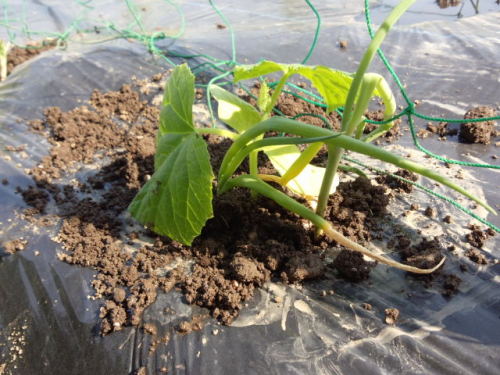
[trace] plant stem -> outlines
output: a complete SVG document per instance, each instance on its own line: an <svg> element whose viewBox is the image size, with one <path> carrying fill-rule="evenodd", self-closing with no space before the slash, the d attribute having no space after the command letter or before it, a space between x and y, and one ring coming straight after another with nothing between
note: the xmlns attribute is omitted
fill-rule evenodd
<svg viewBox="0 0 500 375"><path fill-rule="evenodd" d="M283 175L281 178L281 182L284 187L293 179L298 176L317 154L323 145L323 143L319 142L317 143L313 143L306 148L295 161L290 167Z"/></svg>
<svg viewBox="0 0 500 375"><path fill-rule="evenodd" d="M287 81L293 73L284 73L280 79L278 83L274 89L271 97L271 101L269 102L268 106L264 111L262 119L265 120L270 116L271 112L278 102L280 96L283 88Z"/></svg>
<svg viewBox="0 0 500 375"><path fill-rule="evenodd" d="M369 45L360 63L348 93L342 121L342 131L350 137L354 132L356 125L358 125L366 108L365 102L367 103L376 84L374 77L366 77L365 74L378 49L392 26L399 19L415 0L403 0L400 4L395 7L379 28ZM321 186L316 213L323 215L329 196L329 188L332 184L337 170L339 161L342 157L344 150L340 148L332 150L329 147L329 152L327 168L328 174L326 173ZM358 97L358 101L355 107L355 102ZM360 90L365 87L367 90ZM330 152L334 153L330 157Z"/></svg>
<svg viewBox="0 0 500 375"><path fill-rule="evenodd" d="M316 214L323 217L327 205L330 192L334 177L343 154L343 149L330 145L328 147L328 155L327 164L320 191L318 198L318 201L316 209Z"/></svg>
<svg viewBox="0 0 500 375"><path fill-rule="evenodd" d="M275 189L261 180L253 176L247 175L242 175L228 181L228 187L229 189L235 186L239 186L246 187L259 193L273 200L285 208L311 221L331 239L351 250L359 252L377 261L405 271L421 274L428 274L433 272L444 264L445 257L435 266L429 269L423 269L402 264L398 262L378 254L350 240L332 228L329 222L309 209L283 193Z"/></svg>
<svg viewBox="0 0 500 375"><path fill-rule="evenodd" d="M451 188L479 204L495 215L497 214L489 205L445 177L421 165L377 147L372 144L363 142L354 138L322 128L281 117L274 117L256 125L240 135L235 140L226 153L219 171L219 191L223 192L226 183L250 152L264 147L280 145L324 142L330 147L340 147L369 156L422 175ZM274 131L298 135L305 138L281 137L271 137L255 141L255 138L269 131Z"/></svg>

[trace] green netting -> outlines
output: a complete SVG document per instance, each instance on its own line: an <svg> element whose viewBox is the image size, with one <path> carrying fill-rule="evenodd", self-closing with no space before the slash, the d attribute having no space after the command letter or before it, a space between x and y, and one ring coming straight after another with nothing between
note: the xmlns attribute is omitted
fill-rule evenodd
<svg viewBox="0 0 500 375"><path fill-rule="evenodd" d="M186 16L181 6L172 0L163 0L166 6L177 12L179 20L178 30L174 32L163 30L150 31L144 23L138 4L131 0L123 0L131 20L125 28L105 19L93 25L88 25L89 14L99 6L92 0L74 0L72 4L79 15L61 32L34 30L27 20L27 0L22 1L20 14L16 15L11 14L9 0L0 0L0 7L2 14L0 25L4 27L10 44L25 48L38 48L30 44L23 44L18 41L26 42L26 38L36 40L51 38L57 41L57 45L61 47L78 39L78 43L91 44L103 43L116 39L133 40L146 46L149 52L159 57L171 65L175 65L173 58L187 60L197 58L205 61L192 67L193 72L198 75L205 72L216 73L207 84L196 84L207 90L208 106L215 126L209 86L217 82L222 85L231 84L225 78L231 75L233 66L238 65L235 32L229 20L213 0L208 1L213 10L227 29L231 43L231 57L227 59L220 59L208 54L184 54L171 51L166 52L157 45L161 41L182 38L186 30ZM417 112L414 104L395 71L380 48L377 53L404 97L406 107L391 119L379 122L370 120L365 121L375 124L384 124L402 117L407 118L413 142L417 149L431 157L446 163L474 167L500 169L498 165L468 162L446 158L428 150L418 140L414 121L415 117L429 121L460 123L500 120L500 116L476 119L460 119L433 117ZM316 21L310 45L301 63L306 64L316 48L322 25L322 18L316 7L308 0L304 0L306 7L314 14ZM316 106L326 107L321 97L310 91L288 82L285 92ZM450 198L444 196L411 181L407 181L425 192L448 202L498 232L499 228L476 215ZM373 39L374 33L368 0L364 0L365 12L365 19L369 35ZM294 118L309 116L320 118L329 127L329 121L324 117L316 114L304 113L295 116ZM355 159L345 159L371 169L379 173L388 173L365 165ZM271 88L278 82L272 82L268 84ZM342 107L337 112L342 116ZM277 115L284 115L276 109ZM242 87L250 94L248 88ZM81 35L89 36L82 39Z"/></svg>

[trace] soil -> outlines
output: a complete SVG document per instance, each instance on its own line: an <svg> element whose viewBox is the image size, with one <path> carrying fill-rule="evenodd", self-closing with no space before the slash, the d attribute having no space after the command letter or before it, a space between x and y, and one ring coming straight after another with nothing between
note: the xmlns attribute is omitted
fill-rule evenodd
<svg viewBox="0 0 500 375"><path fill-rule="evenodd" d="M275 108L292 118L299 115L306 114L312 114L313 116L302 116L295 118L298 121L321 127L326 127L326 125L322 119L317 117L316 116L321 116L328 120L329 127L336 130L340 129L341 119L340 115L335 111L327 115L325 109L321 107L305 101L295 96L288 93L282 93ZM239 95L254 106L257 102L249 95L243 92ZM258 96L260 87L260 83L256 82L250 91L253 95ZM305 82L299 82L297 86L306 87Z"/></svg>
<svg viewBox="0 0 500 375"><path fill-rule="evenodd" d="M471 224L469 227L470 231L466 236L466 241L473 246L478 248L482 248L484 244L489 238L494 236L495 232L489 228L483 231L478 225Z"/></svg>
<svg viewBox="0 0 500 375"><path fill-rule="evenodd" d="M7 59L7 73L9 76L15 67L31 59L48 50L53 49L56 45L56 41L46 40L48 41L37 42L31 45L25 47L21 47L15 46L9 49Z"/></svg>
<svg viewBox="0 0 500 375"><path fill-rule="evenodd" d="M466 123L462 123L460 127L459 138L460 141L466 143L478 143L487 144L491 143L491 139L497 135L497 131L495 130L496 122L491 120L489 121L485 121ZM490 107L485 106L481 106L470 109L466 112L463 119L474 119L492 117L498 116L496 110Z"/></svg>
<svg viewBox="0 0 500 375"><path fill-rule="evenodd" d="M2 246L7 254L13 254L19 251L20 251L24 250L27 244L27 241L22 239L13 239L15 240L4 242Z"/></svg>
<svg viewBox="0 0 500 375"><path fill-rule="evenodd" d="M436 124L432 122L428 122L426 128L427 131L431 133L435 134L439 136L441 140L446 140L447 135L448 136L453 136L458 134L458 129L449 127L450 124L446 122L440 122Z"/></svg>
<svg viewBox="0 0 500 375"><path fill-rule="evenodd" d="M398 169L394 174L394 176L390 175L384 175L376 177L376 181L381 184L384 184L393 190L399 193L403 192L406 193L411 193L414 186L410 183L395 177L396 176L415 182L418 180L418 176L412 172L402 169Z"/></svg>
<svg viewBox="0 0 500 375"><path fill-rule="evenodd" d="M401 119L396 119L394 122L394 126L388 131L382 135L379 139L383 139L386 143L390 143L396 140L400 137L402 133L399 125L401 124ZM375 111L369 111L365 112L365 117L370 120L377 121L384 121L384 114L383 110L377 110ZM367 122L363 133L367 134L376 129L379 125L375 124L368 123Z"/></svg>
<svg viewBox="0 0 500 375"><path fill-rule="evenodd" d="M142 93L159 91L124 84L119 91L104 93L94 91L88 104L66 112L54 107L46 108L44 119L30 122L33 131L45 135L51 145L49 152L30 173L35 186L19 190L30 209L25 210L25 217L34 219L59 217L60 221L46 220L58 230L57 239L65 249L58 257L67 263L92 268L98 273L92 283L96 298L102 299L100 332L107 334L131 325L139 326L145 309L154 302L160 290L166 292L174 288L183 293L186 302L206 308L212 316L225 324L230 324L244 305L266 281L273 280L288 283L301 283L323 277L327 268L324 258L324 251L337 245L318 235L297 216L283 209L273 201L263 198L252 199L248 191L236 189L216 198L213 203L215 217L209 221L200 236L188 247L139 227L126 212L126 208L139 189L152 174L158 113L158 108L148 104L154 98ZM386 214L390 197L385 186L374 186L369 179L361 177L353 181L340 183L336 193L330 197L327 216L337 230L362 243L381 238L381 223ZM415 246L402 236L395 241L404 262L419 267L431 267L441 259L441 247L437 240L423 240ZM339 276L354 281L366 280L375 263L365 261L359 254L343 250L332 265ZM230 142L216 136L206 136L215 170ZM177 331L185 333L202 327L205 316L179 323ZM158 78L151 83L159 88L164 86ZM144 327L155 336L154 329ZM263 165L269 171L270 165Z"/></svg>
<svg viewBox="0 0 500 375"><path fill-rule="evenodd" d="M442 294L447 297L450 297L456 294L460 285L462 280L458 277L455 275L446 275L445 278L443 285L444 290L443 290Z"/></svg>
<svg viewBox="0 0 500 375"><path fill-rule="evenodd" d="M488 263L487 259L484 254L482 254L480 250L472 248L471 248L466 251L465 256L466 256L472 261L480 265L484 265Z"/></svg>

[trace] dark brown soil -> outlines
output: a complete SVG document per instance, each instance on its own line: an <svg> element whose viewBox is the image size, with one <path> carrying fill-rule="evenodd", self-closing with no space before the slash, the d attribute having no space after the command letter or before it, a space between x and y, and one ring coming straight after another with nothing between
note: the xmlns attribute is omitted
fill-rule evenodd
<svg viewBox="0 0 500 375"><path fill-rule="evenodd" d="M377 230L377 222L387 213L386 209L390 200L385 187L372 185L371 181L364 177L359 177L355 180L350 182L344 182L340 183L335 193L330 198L325 217L332 222L334 228L338 230L347 237L359 242L366 242L372 239L372 232Z"/></svg>
<svg viewBox="0 0 500 375"><path fill-rule="evenodd" d="M383 135L379 138L384 140L388 143L392 142L396 140L400 137L402 133L400 127L401 119L396 119L393 127ZM384 121L384 114L383 110L377 110L375 111L369 111L365 112L365 117L370 120L377 121ZM364 133L367 134L376 129L380 125L376 124L366 123L365 130L364 128Z"/></svg>
<svg viewBox="0 0 500 375"><path fill-rule="evenodd" d="M479 121L481 122L462 123L460 127L459 140L465 143L478 143L487 144L491 143L491 139L497 135L497 133L495 129L496 123L495 121ZM497 116L497 112L493 108L485 106L481 106L470 109L466 112L463 119L473 119L493 117Z"/></svg>
<svg viewBox="0 0 500 375"><path fill-rule="evenodd" d="M7 73L9 76L15 67L31 59L48 50L53 49L56 45L56 41L44 41L37 43L33 44L26 47L19 47L15 46L9 49L8 53L7 62Z"/></svg>
<svg viewBox="0 0 500 375"><path fill-rule="evenodd" d="M27 241L22 239L13 239L15 240L4 242L2 246L7 254L13 254L19 251L20 251L24 250L27 244Z"/></svg>
<svg viewBox="0 0 500 375"><path fill-rule="evenodd" d="M295 119L298 121L321 127L326 127L326 125L322 119L316 116L320 116L328 120L329 126L333 129L340 129L341 117L337 112L333 112L327 115L325 109L321 107L305 101L293 95L287 93L283 93L278 101L276 108L287 116L292 118L299 115L306 114L311 114L315 116L300 116ZM253 95L257 96L261 85L258 82L254 84L251 90ZM255 106L256 102L251 96L246 94L242 94L241 97ZM303 83L297 84L302 87L307 86Z"/></svg>
<svg viewBox="0 0 500 375"><path fill-rule="evenodd" d="M399 193L403 192L408 193L412 192L414 186L410 183L402 180L398 178L391 175L383 175L377 177L376 180L378 183L383 184ZM418 176L410 171L402 169L398 169L394 174L395 175L414 182L418 181Z"/></svg>
<svg viewBox="0 0 500 375"><path fill-rule="evenodd" d="M432 123L434 122L428 122L426 128L426 130L432 133L437 135L443 139L448 136L453 136L458 134L458 129L454 128L449 128L449 124L446 122Z"/></svg>
<svg viewBox="0 0 500 375"><path fill-rule="evenodd" d="M348 250L342 250L336 258L333 263L333 267L338 271L339 276L350 281L355 282L359 282L368 279L372 268L377 264L374 262L368 262L363 259L363 255L359 253Z"/></svg>
<svg viewBox="0 0 500 375"><path fill-rule="evenodd" d="M54 107L45 109L45 119L31 122L33 130L46 136L51 145L48 155L30 172L35 186L20 191L26 202L32 208L24 213L31 218L59 217L61 222L58 238L65 250L58 257L68 263L92 268L98 272L93 282L96 297L104 300L100 311L101 331L104 335L127 326L140 324L143 311L154 302L159 291L180 290L188 303L207 308L212 316L227 324L231 323L245 303L263 283L271 279L289 283L298 283L324 276L323 250L336 245L323 237L317 237L312 229L306 229L302 220L268 199L260 198L253 200L247 191L237 189L216 198L213 202L215 217L210 220L200 236L188 247L142 228L124 213L130 201L152 173L158 110L140 97L137 88L125 84L119 91L104 93L94 91L88 106L82 106L66 112ZM384 186L374 186L364 177L354 181L341 183L337 192L330 199L327 215L337 229L353 239L364 243L377 236L380 219L384 217L389 199ZM354 253L342 252L334 266L340 276L356 281L366 279L373 265ZM406 263L429 268L438 261L440 252L427 246L411 246L403 243L401 252ZM229 141L210 135L207 139L214 168L218 167L223 153L230 145ZM61 182L74 179L76 171L96 161L100 167L86 171L76 182ZM178 330L184 333L197 328L203 321L179 323ZM176 259L182 259L178 267L161 273ZM57 224L47 219L47 225Z"/></svg>
<svg viewBox="0 0 500 375"><path fill-rule="evenodd" d="M462 280L458 277L455 275L449 274L451 275L446 275L445 278L443 285L443 292L442 294L447 297L450 297L454 295L458 292L459 285L460 285Z"/></svg>
<svg viewBox="0 0 500 375"><path fill-rule="evenodd" d="M469 227L470 231L466 236L466 241L473 246L478 248L482 248L485 242L491 237L495 235L495 232L489 228L483 231L478 225L471 224Z"/></svg>
<svg viewBox="0 0 500 375"><path fill-rule="evenodd" d="M480 265L484 265L488 263L487 259L483 253L479 250L477 249L471 248L466 251L465 256L466 256L472 261Z"/></svg>

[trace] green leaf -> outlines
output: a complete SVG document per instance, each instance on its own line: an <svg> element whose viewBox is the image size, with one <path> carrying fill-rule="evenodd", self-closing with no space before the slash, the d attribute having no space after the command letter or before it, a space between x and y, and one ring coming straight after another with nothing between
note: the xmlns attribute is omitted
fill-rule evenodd
<svg viewBox="0 0 500 375"><path fill-rule="evenodd" d="M167 133L162 136L157 143L156 153L154 159L155 171L159 169L169 155L173 152L184 139L184 138L190 134L176 133Z"/></svg>
<svg viewBox="0 0 500 375"><path fill-rule="evenodd" d="M215 85L210 85L210 91L218 103L218 115L219 119L240 133L246 130L261 121L261 114L251 105L237 96L220 87Z"/></svg>
<svg viewBox="0 0 500 375"><path fill-rule="evenodd" d="M322 182L325 172L325 168L315 166L308 164L302 171L300 174L288 182L287 187L295 193L308 198L318 197ZM290 168L301 153L299 148L295 145L275 146L267 147L263 149L274 167L280 175L284 175ZM334 193L339 182L338 175L336 175L336 178L330 190L330 194Z"/></svg>
<svg viewBox="0 0 500 375"><path fill-rule="evenodd" d="M159 138L164 134L169 132L186 133L194 132L192 113L192 109L194 98L194 77L186 63L176 67L173 71L166 84L163 101L163 107L160 114L159 133Z"/></svg>
<svg viewBox="0 0 500 375"><path fill-rule="evenodd" d="M297 64L281 64L271 61L263 61L253 65L240 65L234 68L234 78L235 82L242 80L250 79L280 71L286 74L299 74L311 81L312 86L316 89L323 98L327 106L327 111L330 112L345 104L348 92L353 79L351 75L342 71L334 70L328 67L319 65L317 66L309 66Z"/></svg>
<svg viewBox="0 0 500 375"><path fill-rule="evenodd" d="M195 237L199 235L207 220L213 216L212 202L212 182L214 178L209 160L209 155L206 144L200 136L194 133L183 137L171 138L164 142L160 140L161 147L168 147L169 151L164 153L166 156L157 170L136 196L129 207L130 213L140 222L148 226L158 234L165 235L177 241L190 245ZM179 142L175 147L174 139ZM159 150L162 154L165 150Z"/></svg>
<svg viewBox="0 0 500 375"><path fill-rule="evenodd" d="M160 115L160 124L157 136L157 147L155 157L155 172L151 178L141 189L128 208L133 217L156 232L188 245L199 235L207 220L213 216L212 207L212 182L214 177L210 163L210 158L206 143L195 131L192 118L192 107L194 99L194 77L186 64L175 68L166 84L162 109Z"/></svg>

